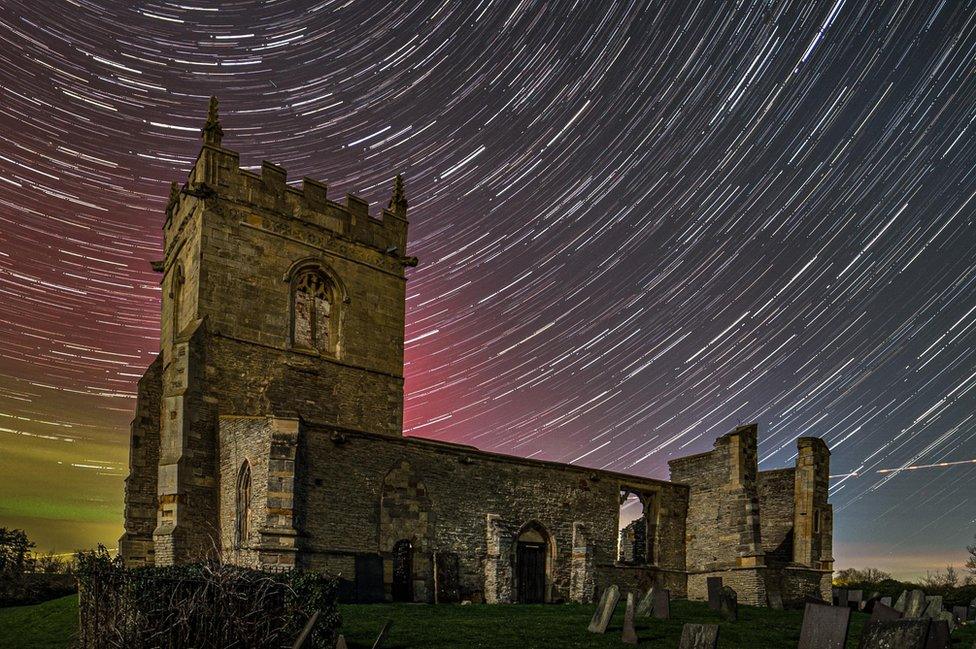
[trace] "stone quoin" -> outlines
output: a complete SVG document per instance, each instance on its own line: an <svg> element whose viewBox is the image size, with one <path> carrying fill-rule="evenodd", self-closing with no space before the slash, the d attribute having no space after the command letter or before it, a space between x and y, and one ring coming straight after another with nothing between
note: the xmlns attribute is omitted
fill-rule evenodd
<svg viewBox="0 0 976 649"><path fill-rule="evenodd" d="M326 184L305 178L300 189L287 184L285 169L264 161L260 174L241 169L238 153L224 147L216 100L212 98L199 154L185 184L173 183L164 221L164 257L152 265L162 276L161 352L140 381L130 440L130 471L125 490L125 530L119 550L127 566L168 565L214 558L242 565L279 569L300 567L340 574L349 598L367 600L523 602L594 601L613 583L624 592L644 592L653 585L678 597L706 600L708 577L721 577L743 603L765 605L772 591L788 601L830 597L832 509L827 501L830 452L820 438L800 437L795 468L758 471L756 425L741 426L718 439L712 451L670 461L671 481L484 452L475 447L402 436L405 268L418 262L407 254L408 204L402 177L394 178L390 203L375 217L364 200L349 194L341 204L329 198ZM624 503L640 510L622 521Z"/></svg>

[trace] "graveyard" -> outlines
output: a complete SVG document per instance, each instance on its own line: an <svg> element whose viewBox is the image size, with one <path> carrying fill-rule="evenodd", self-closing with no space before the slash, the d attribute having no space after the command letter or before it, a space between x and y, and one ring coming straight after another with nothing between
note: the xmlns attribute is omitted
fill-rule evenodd
<svg viewBox="0 0 976 649"><path fill-rule="evenodd" d="M615 608L603 634L587 631L598 606L574 604L501 606L445 604L435 606L412 604L362 604L341 606L343 634L349 649L369 649L386 621L393 621L383 646L387 649L422 647L433 649L538 649L555 647L594 648L629 646L622 641L626 608L623 600ZM674 599L669 606L670 619L660 619L650 615L635 615L634 626L638 647L674 649L680 646L683 627L687 624L714 625L718 627L718 648L723 649L744 648L795 649L800 645L804 611L797 609L778 610L769 608L738 605L738 621L727 620L721 612L710 609L708 603ZM0 649L42 648L49 649L69 647L77 622L77 597L70 596L34 606L0 609ZM850 612L846 649L857 649L871 616L862 612ZM951 635L951 649L970 648L976 640L976 623L956 627ZM710 646L706 644L690 644L694 648Z"/></svg>

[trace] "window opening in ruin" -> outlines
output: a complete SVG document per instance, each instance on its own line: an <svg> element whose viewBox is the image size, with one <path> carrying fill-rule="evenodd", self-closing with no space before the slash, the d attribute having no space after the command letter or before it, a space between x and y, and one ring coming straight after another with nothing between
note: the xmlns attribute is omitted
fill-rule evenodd
<svg viewBox="0 0 976 649"><path fill-rule="evenodd" d="M814 510L813 525L813 533L818 534L821 530L821 512L818 510Z"/></svg>
<svg viewBox="0 0 976 649"><path fill-rule="evenodd" d="M237 481L236 500L235 543L238 548L245 546L250 532L251 516L251 472L249 464L246 460L241 467Z"/></svg>
<svg viewBox="0 0 976 649"><path fill-rule="evenodd" d="M394 602L413 602L412 560L413 548L410 540L400 540L393 545L393 573L392 594Z"/></svg>
<svg viewBox="0 0 976 649"><path fill-rule="evenodd" d="M618 545L617 562L628 564L648 564L650 546L645 501L635 492L625 489L620 491L618 522Z"/></svg>
<svg viewBox="0 0 976 649"><path fill-rule="evenodd" d="M292 334L293 344L297 347L327 353L332 352L333 334L333 291L329 280L318 270L309 270L298 275L294 283L293 298L293 329Z"/></svg>

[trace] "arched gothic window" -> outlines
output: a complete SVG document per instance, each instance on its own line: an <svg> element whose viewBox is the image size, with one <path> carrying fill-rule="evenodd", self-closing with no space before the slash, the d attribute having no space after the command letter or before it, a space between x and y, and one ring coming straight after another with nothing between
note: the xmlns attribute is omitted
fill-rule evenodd
<svg viewBox="0 0 976 649"><path fill-rule="evenodd" d="M316 268L305 270L296 275L293 285L292 300L293 298L292 339L293 345L298 348L317 351L323 353L335 353L335 292L331 280Z"/></svg>
<svg viewBox="0 0 976 649"><path fill-rule="evenodd" d="M236 489L235 545L239 548L246 545L249 536L252 513L251 506L251 472L249 463L245 461L242 465L239 472Z"/></svg>

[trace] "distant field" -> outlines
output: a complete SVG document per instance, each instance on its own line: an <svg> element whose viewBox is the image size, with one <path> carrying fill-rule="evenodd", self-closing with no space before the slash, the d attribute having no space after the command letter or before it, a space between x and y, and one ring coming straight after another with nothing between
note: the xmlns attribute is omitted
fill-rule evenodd
<svg viewBox="0 0 976 649"><path fill-rule="evenodd" d="M623 618L621 605L606 635L600 636L585 631L595 607L591 605L567 605L471 606L445 605L434 606L397 604L393 605L345 605L341 607L344 622L343 631L351 649L369 649L386 619L395 621L385 649L533 649L621 647L620 636ZM672 604L672 620L638 620L637 629L641 648L676 649L684 622L719 623L721 627L719 645L723 649L796 649L803 614L799 611L778 611L740 606L740 622L726 623L703 603L676 601ZM77 598L70 596L35 606L0 609L0 649L66 648L77 623ZM976 624L956 630L953 636L953 647L969 649L976 638ZM847 648L855 649L866 615L854 614Z"/></svg>

